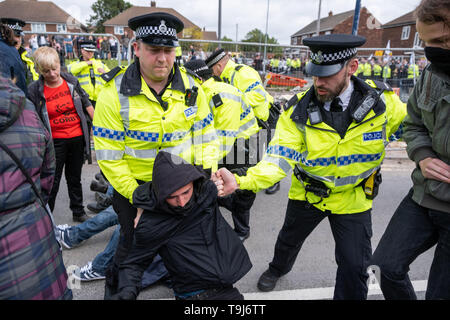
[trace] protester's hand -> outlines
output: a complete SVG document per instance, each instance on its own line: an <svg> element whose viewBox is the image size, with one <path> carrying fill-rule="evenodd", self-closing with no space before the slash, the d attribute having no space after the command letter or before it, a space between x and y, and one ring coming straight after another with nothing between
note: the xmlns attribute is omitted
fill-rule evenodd
<svg viewBox="0 0 450 320"><path fill-rule="evenodd" d="M137 208L137 214L135 219L134 220L134 228L136 228L139 222L141 216L143 212L143 209L141 208Z"/></svg>
<svg viewBox="0 0 450 320"><path fill-rule="evenodd" d="M432 179L448 183L450 183L450 166L438 158L433 158L429 157L420 161L419 164L422 173L424 177L428 179Z"/></svg>
<svg viewBox="0 0 450 320"><path fill-rule="evenodd" d="M236 191L239 187L236 180L235 176L230 171L225 168L220 168L216 173L216 175L218 179L216 183L219 193L217 194L221 197L224 197L231 194Z"/></svg>
<svg viewBox="0 0 450 320"><path fill-rule="evenodd" d="M97 71L102 74L106 73L104 72L106 71L102 68L98 68Z"/></svg>

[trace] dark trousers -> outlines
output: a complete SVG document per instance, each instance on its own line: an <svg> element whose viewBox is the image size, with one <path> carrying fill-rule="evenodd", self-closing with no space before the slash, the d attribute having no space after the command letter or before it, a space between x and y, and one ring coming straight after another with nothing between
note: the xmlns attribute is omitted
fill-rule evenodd
<svg viewBox="0 0 450 320"><path fill-rule="evenodd" d="M125 260L133 244L134 232L134 220L138 211L128 200L115 190L114 193L112 202L113 208L117 214L120 227L120 237L113 261L108 267L106 272L105 291L105 299L110 299L113 294L117 293L119 264Z"/></svg>
<svg viewBox="0 0 450 320"><path fill-rule="evenodd" d="M82 168L84 161L84 140L83 136L67 139L54 139L54 143L56 162L56 167L54 183L49 198L49 206L53 212L63 170L64 169L67 183L69 199L70 199L70 208L73 214L78 216L84 214L82 186L81 179Z"/></svg>
<svg viewBox="0 0 450 320"><path fill-rule="evenodd" d="M450 299L450 214L426 208L419 205L412 199L412 190L410 190L393 215L374 253L371 264L380 267L380 286L384 295L385 299L393 299L408 300L417 298L408 275L409 265L421 254L437 244L429 275L425 299Z"/></svg>
<svg viewBox="0 0 450 320"><path fill-rule="evenodd" d="M362 300L367 298L368 288L367 284L368 276L366 269L372 253L371 244L372 228L370 211L354 214L335 214L325 213L313 207L307 207L307 202L303 201L289 200L284 223L276 242L273 260L269 265L271 272L276 275L281 276L289 272L292 268L299 252L306 238L324 218L328 217L336 246L335 251L335 258L338 265L334 295L334 299L353 299Z"/></svg>
<svg viewBox="0 0 450 320"><path fill-rule="evenodd" d="M259 133L250 139L240 139L236 140L231 151L223 160L223 164L219 164L219 168L224 167L240 176L245 175L248 168L256 164L260 158L258 158L259 148L258 150L260 135ZM250 218L250 210L255 200L256 196L254 192L246 190L238 190L234 193L224 198L218 198L219 205L231 211L234 225L234 229L238 236L246 236L250 230L249 222Z"/></svg>

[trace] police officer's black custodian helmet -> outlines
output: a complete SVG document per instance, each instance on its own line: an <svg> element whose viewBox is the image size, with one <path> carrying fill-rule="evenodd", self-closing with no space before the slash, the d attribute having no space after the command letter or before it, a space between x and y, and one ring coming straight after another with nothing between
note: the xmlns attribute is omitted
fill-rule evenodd
<svg viewBox="0 0 450 320"><path fill-rule="evenodd" d="M331 76L339 72L344 66L346 61L355 56L357 52L357 47L361 46L367 41L364 37L347 34L331 34L329 35L317 36L309 38L303 40L303 44L309 47L311 51L311 61L306 66L306 72L310 75L320 77L324 77Z"/></svg>
<svg viewBox="0 0 450 320"><path fill-rule="evenodd" d="M174 47L178 47L178 41L177 34L183 30L184 26L183 22L175 16L164 12L156 12L132 18L128 22L128 26L136 33L136 40L141 40L145 43L153 46Z"/></svg>

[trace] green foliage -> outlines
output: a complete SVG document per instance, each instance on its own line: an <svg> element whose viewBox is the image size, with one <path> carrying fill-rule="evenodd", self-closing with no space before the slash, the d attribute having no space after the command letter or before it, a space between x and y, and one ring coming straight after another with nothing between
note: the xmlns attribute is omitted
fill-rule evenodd
<svg viewBox="0 0 450 320"><path fill-rule="evenodd" d="M278 44L277 39L265 34L260 30L256 28L246 34L245 39L242 40L242 42L249 42L260 43L264 44L266 41L266 35L267 37L267 44ZM243 45L238 47L240 51L249 52L261 52L263 49L263 45L259 46L252 45L247 46ZM282 47L267 47L267 52L282 53Z"/></svg>
<svg viewBox="0 0 450 320"><path fill-rule="evenodd" d="M95 26L95 33L104 33L105 29L103 25L104 22L114 17L120 13L133 6L130 3L123 0L96 0L91 7L95 15L91 15L88 21L88 26Z"/></svg>

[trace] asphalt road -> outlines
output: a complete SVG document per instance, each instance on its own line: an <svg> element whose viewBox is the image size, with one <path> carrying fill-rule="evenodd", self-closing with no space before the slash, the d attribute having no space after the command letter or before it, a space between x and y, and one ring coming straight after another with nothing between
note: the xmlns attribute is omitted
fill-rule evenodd
<svg viewBox="0 0 450 320"><path fill-rule="evenodd" d="M244 242L252 261L253 267L247 275L236 284L239 290L249 299L329 299L335 282L336 263L334 257L334 243L328 221L325 219L313 232L305 242L292 271L280 279L274 293L259 293L256 284L261 273L265 271L272 257L274 245L279 231L283 223L287 201L290 179L286 178L281 184L281 190L274 195L267 195L263 192L259 193L251 212L251 237ZM410 175L413 165L410 161L400 158L386 161L383 167L383 181L379 195L375 200L372 216L373 229L372 246L375 249L393 213L411 186ZM114 228L110 228L93 237L74 249L63 251L64 262L67 268L75 266L83 266L105 248ZM73 289L74 299L79 300L96 300L103 299L104 280L85 282ZM63 179L59 192L54 213L57 224L65 224L74 225L68 205L67 186ZM411 280L416 281L427 280L434 248L420 256L411 266L410 275ZM94 193L89 190L90 181L99 170L96 164L84 166L82 179L85 205L90 202L94 201ZM157 284L141 292L139 299L173 299L172 290L162 285ZM375 293L370 294L369 299L383 299L382 295ZM229 212L223 208L222 213L230 223ZM419 299L423 299L424 294L422 290L418 294Z"/></svg>

